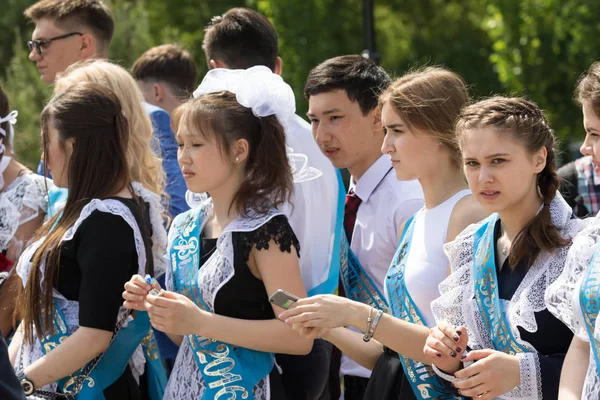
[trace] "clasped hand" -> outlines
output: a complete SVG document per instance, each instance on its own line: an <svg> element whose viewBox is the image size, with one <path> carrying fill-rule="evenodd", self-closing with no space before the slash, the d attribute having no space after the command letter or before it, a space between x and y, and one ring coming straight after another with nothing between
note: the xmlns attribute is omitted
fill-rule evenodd
<svg viewBox="0 0 600 400"><path fill-rule="evenodd" d="M453 384L459 391L459 395L485 400L490 400L503 394L520 385L520 371L519 358L505 353L490 349L485 349L466 352L468 340L468 333L465 327L455 328L446 322L442 321L435 327L431 328L424 349L424 353L435 366L446 373L459 378ZM468 366L462 369L463 363L474 362Z"/></svg>
<svg viewBox="0 0 600 400"><path fill-rule="evenodd" d="M292 307L279 315L279 318L292 327L298 333L309 338L317 338L325 336L328 330L335 328L351 325L359 324L357 316L359 314L357 309L361 306L368 307L346 298L334 295L318 295L301 299L294 303Z"/></svg>

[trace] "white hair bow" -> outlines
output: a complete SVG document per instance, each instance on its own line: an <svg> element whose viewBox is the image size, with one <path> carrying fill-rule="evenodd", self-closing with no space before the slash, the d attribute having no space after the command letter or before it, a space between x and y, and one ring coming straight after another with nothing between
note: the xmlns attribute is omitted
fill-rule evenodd
<svg viewBox="0 0 600 400"><path fill-rule="evenodd" d="M2 128L0 126L0 134L6 138L9 146L11 147L13 146L14 132L13 125L15 125L17 121L18 111L13 109L6 117L0 118L0 124L7 122L9 123L9 132L7 132ZM0 153L3 153L6 147L2 144L0 144Z"/></svg>
<svg viewBox="0 0 600 400"><path fill-rule="evenodd" d="M245 70L214 69L209 71L193 95L196 98L204 94L227 91L234 93L239 104L252 110L257 117L265 117L271 115L275 115L284 127L295 112L295 101L294 94L290 86L284 82L280 75L275 74L268 68L264 66L255 66Z"/></svg>
<svg viewBox="0 0 600 400"><path fill-rule="evenodd" d="M193 94L195 98L205 94L224 91L228 91L236 95L236 99L240 105L251 109L254 115L258 117L265 117L271 115L275 115L282 126L287 129L289 122L295 113L295 98L291 87L278 75L265 66L255 66L245 70L233 70L218 68L209 71ZM288 159L293 175L294 182L299 183L308 181L318 178L322 175L322 171L310 166L308 158L304 153L294 153L293 149L286 147ZM187 199L190 206L199 204L204 198L196 198L191 195Z"/></svg>

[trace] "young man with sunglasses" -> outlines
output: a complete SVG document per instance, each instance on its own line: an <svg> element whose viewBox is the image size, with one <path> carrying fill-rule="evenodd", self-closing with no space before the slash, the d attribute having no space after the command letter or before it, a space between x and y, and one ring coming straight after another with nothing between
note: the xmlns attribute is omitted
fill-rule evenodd
<svg viewBox="0 0 600 400"><path fill-rule="evenodd" d="M36 63L43 82L53 84L57 75L76 62L94 58L108 58L109 49L115 26L113 15L109 7L100 0L41 0L26 9L24 15L35 23L32 40L27 43L30 51L29 58ZM165 155L165 149L176 145L174 137L157 134L157 132L170 131L170 125L164 117L165 111L147 108L147 112L153 122L154 133L159 139L164 170L168 176L166 190L170 197L168 210L173 217L189 208L185 200L185 186L180 183L184 181L175 156ZM40 161L38 173L43 175L43 165Z"/></svg>
<svg viewBox="0 0 600 400"><path fill-rule="evenodd" d="M114 31L114 20L110 9L101 0L42 0L27 8L24 14L35 23L35 29L32 35L32 40L28 42L29 52L29 59L35 62L43 82L53 84L57 74L76 62L96 57L101 58L107 58L110 44Z"/></svg>

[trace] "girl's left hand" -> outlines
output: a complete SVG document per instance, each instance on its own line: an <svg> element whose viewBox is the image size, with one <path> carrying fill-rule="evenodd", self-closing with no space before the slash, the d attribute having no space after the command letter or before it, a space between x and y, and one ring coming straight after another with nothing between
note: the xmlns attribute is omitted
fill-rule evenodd
<svg viewBox="0 0 600 400"><path fill-rule="evenodd" d="M158 330L167 333L179 335L184 335L193 334L198 335L202 325L203 318L206 313L199 308L187 297L180 294L163 290L161 296L147 295L145 305L149 315L152 326Z"/></svg>
<svg viewBox="0 0 600 400"><path fill-rule="evenodd" d="M473 361L478 361L455 373L455 377L463 380L454 382L454 385L462 396L485 400L491 400L511 390L520 385L520 368L518 356L512 356L505 353L489 349L471 351L463 361L464 362Z"/></svg>
<svg viewBox="0 0 600 400"><path fill-rule="evenodd" d="M299 328L328 328L330 329L354 324L358 313L356 307L366 306L352 301L346 298L335 295L319 295L301 299L294 303L293 307L279 315L279 318L289 325L293 325L295 330L300 332Z"/></svg>

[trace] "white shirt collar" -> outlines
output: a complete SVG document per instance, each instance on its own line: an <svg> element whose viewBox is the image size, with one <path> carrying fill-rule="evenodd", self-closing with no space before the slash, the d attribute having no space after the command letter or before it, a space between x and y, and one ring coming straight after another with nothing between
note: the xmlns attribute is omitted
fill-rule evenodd
<svg viewBox="0 0 600 400"><path fill-rule="evenodd" d="M373 163L356 183L352 176L349 189L354 191L354 192L363 202L367 202L369 198L374 191L390 170L392 166L389 156L383 155Z"/></svg>

